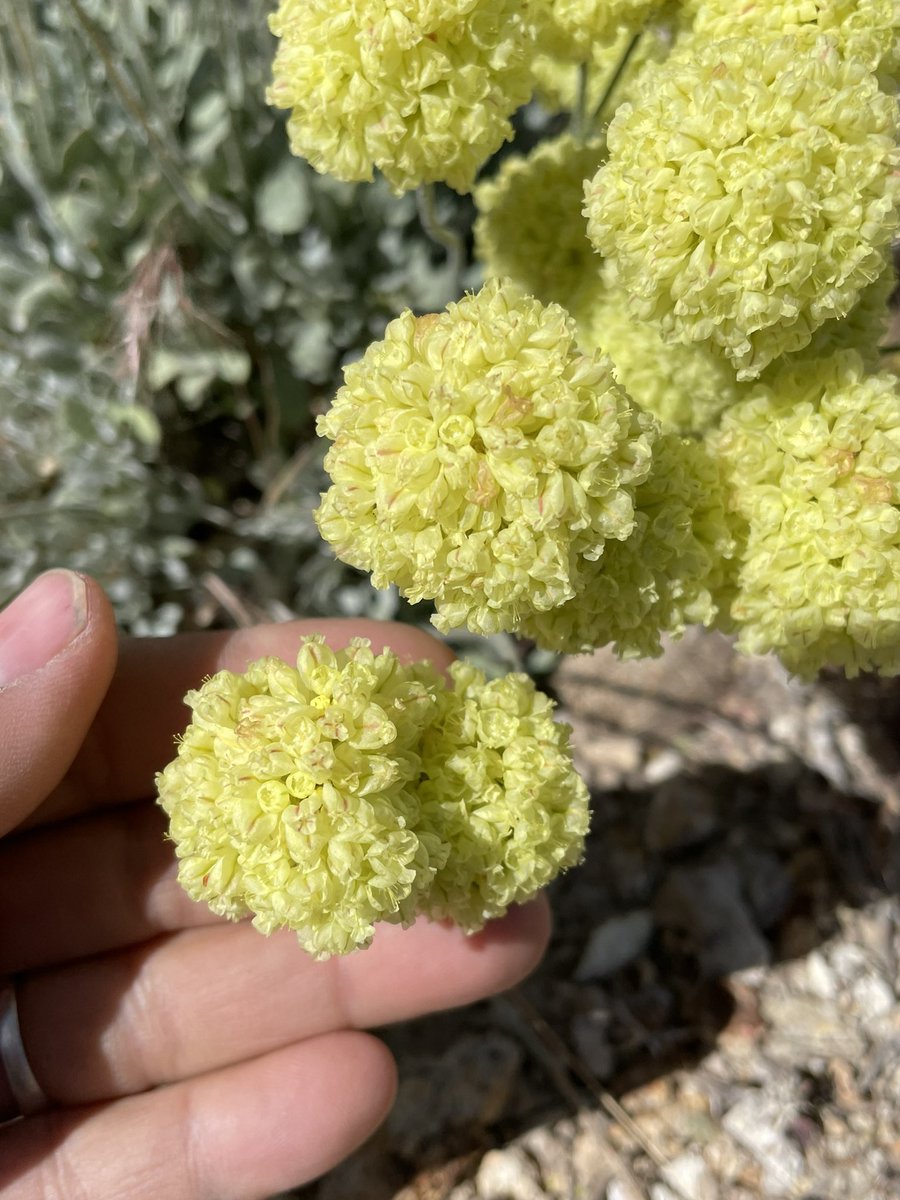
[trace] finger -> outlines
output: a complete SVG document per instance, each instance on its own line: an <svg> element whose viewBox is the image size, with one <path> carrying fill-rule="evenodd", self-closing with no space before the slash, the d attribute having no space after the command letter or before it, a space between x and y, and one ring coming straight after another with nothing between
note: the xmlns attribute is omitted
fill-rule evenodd
<svg viewBox="0 0 900 1200"><path fill-rule="evenodd" d="M5 1200L44 1200L48 1197L144 1200L201 1200L254 1200L306 1182L328 1170L366 1139L388 1113L396 1089L395 1069L389 1051L375 1039L358 1032L328 1035L167 1088L92 1109L43 1115L0 1130L0 1190Z"/></svg>
<svg viewBox="0 0 900 1200"><path fill-rule="evenodd" d="M69 571L47 571L0 614L0 768L0 835L15 826L57 786L69 767L107 689L116 660L116 633L111 609L100 587L93 581Z"/></svg>
<svg viewBox="0 0 900 1200"><path fill-rule="evenodd" d="M224 922L204 904L192 901L177 881L177 864L171 843L165 839L166 817L156 805L143 802L47 826L0 840L0 911L3 915L3 934L0 938L0 977L120 949L179 929Z"/></svg>
<svg viewBox="0 0 900 1200"><path fill-rule="evenodd" d="M368 637L377 651L389 646L405 661L429 660L443 668L453 659L445 645L415 627L365 620L306 620L220 633L186 634L164 639L124 639L120 651L119 666L101 710L75 762L58 789L37 814L38 821L57 819L103 805L143 799L154 794L154 776L174 754L173 738L186 727L191 714L182 701L185 693L219 670L243 671L252 660L270 655L294 662L301 637L321 632L333 648L342 648L354 637Z"/></svg>
<svg viewBox="0 0 900 1200"><path fill-rule="evenodd" d="M19 980L17 997L20 1028L31 1066L41 1087L56 1104L79 1104L140 1091L271 1051L280 1045L345 1027L375 1026L470 1002L511 986L534 967L544 949L549 930L546 903L539 901L515 910L471 938L449 925L420 922L410 930L381 927L371 949L321 964L311 961L288 930L266 939L248 924L188 931L135 951L38 973Z"/></svg>

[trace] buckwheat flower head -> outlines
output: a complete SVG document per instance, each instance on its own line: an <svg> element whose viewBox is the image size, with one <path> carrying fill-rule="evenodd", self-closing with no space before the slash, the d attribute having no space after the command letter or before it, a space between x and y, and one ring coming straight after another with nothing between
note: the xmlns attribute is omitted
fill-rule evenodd
<svg viewBox="0 0 900 1200"><path fill-rule="evenodd" d="M423 746L424 779L420 790L425 823L453 849L435 875L422 907L432 919L450 918L468 932L476 932L490 919L502 915L510 905L525 902L563 870L581 860L589 819L587 787L572 768L568 726L552 720L553 705L525 675L516 674L489 681L474 666L457 662L451 668L453 692L442 723L424 734Z"/></svg>
<svg viewBox="0 0 900 1200"><path fill-rule="evenodd" d="M512 155L506 157L496 175L476 186L474 197L479 214L474 227L476 253L489 276L506 276L544 303L553 301L565 305L586 274L596 274L596 257L587 238L586 221L580 209L585 179L592 177L605 154L605 144L600 138L583 143L568 134L540 143L528 156Z"/></svg>
<svg viewBox="0 0 900 1200"><path fill-rule="evenodd" d="M629 312L627 298L605 271L606 279L590 281L569 305L577 324L579 344L583 350L607 353L613 360L616 378L640 408L656 416L664 430L685 432L701 432L713 424L723 410L743 397L751 385L738 383L732 368L722 357L710 351L704 344L666 345L655 322L634 318Z"/></svg>
<svg viewBox="0 0 900 1200"><path fill-rule="evenodd" d="M529 14L537 30L536 43L543 52L559 59L580 62L589 62L596 43L613 40L624 28L635 28L655 9L662 8L667 0L533 0Z"/></svg>
<svg viewBox="0 0 900 1200"><path fill-rule="evenodd" d="M437 610L432 622L442 630L463 625L483 634L515 629L526 614L551 608L570 600L581 561L598 558L610 540L627 538L634 524L632 492L649 471L655 421L637 411L614 379L610 360L577 352L574 323L558 304L545 306L508 281L494 280L441 313L417 318L408 310L388 326L384 338L345 370L345 382L317 429L333 442L324 462L332 481L316 514L319 530L344 562L370 572L376 588L395 584L410 601L433 600Z"/></svg>
<svg viewBox="0 0 900 1200"><path fill-rule="evenodd" d="M577 654L610 644L622 658L657 656L662 653L661 634L679 638L688 624L728 627L727 611L733 587L731 561L738 547L727 511L727 495L718 461L696 440L667 432L655 442L653 471L637 490L635 501L635 530L626 541L610 543L599 561L583 565L576 598L551 611L534 615L524 622L522 632L544 648Z"/></svg>
<svg viewBox="0 0 900 1200"><path fill-rule="evenodd" d="M810 677L824 665L842 667L850 677L865 669L891 675L900 672L900 384L891 373L867 374L862 359L852 351L842 351L825 360L784 369L769 385L758 385L749 398L724 414L720 429L708 438L710 448L721 456L731 490L731 504L750 528L730 612L740 631L739 647L752 654L774 651L792 672Z"/></svg>
<svg viewBox="0 0 900 1200"><path fill-rule="evenodd" d="M770 39L784 35L796 36L801 44L812 45L822 33L831 37L842 57L858 59L872 72L882 68L889 73L895 72L900 62L900 7L895 0L755 0L751 3L736 4L733 0L702 0L692 6L695 10L691 40L715 41L735 36L750 36Z"/></svg>
<svg viewBox="0 0 900 1200"><path fill-rule="evenodd" d="M367 640L355 639L346 650L332 652L321 638L309 637L300 648L295 668L271 657L254 662L242 676L222 670L185 698L194 715L173 760L157 779L160 801L168 816L179 862L179 880L191 897L234 919L253 913L255 925L265 933L288 925L313 957L326 957L369 944L376 920L407 924L414 918L419 892L429 884L446 851L435 836L418 828L420 807L416 792L421 771L419 746L424 730L440 715L443 681L429 665L404 666L389 650L375 656Z"/></svg>
<svg viewBox="0 0 900 1200"><path fill-rule="evenodd" d="M443 181L462 193L469 190L479 166L512 134L509 116L530 97L530 34L515 0L282 0L269 25L280 40L267 99L278 108L292 109L288 127L293 152L308 159L315 169L347 181L372 180L375 167L381 171L397 194L427 182Z"/></svg>
<svg viewBox="0 0 900 1200"><path fill-rule="evenodd" d="M418 915L453 918L470 934L514 904L525 901L581 855L588 820L586 788L573 769L567 728L552 721L553 704L522 674L488 683L478 671L457 662L451 669L451 685L427 663L403 664L389 650L375 656L368 641L356 638L345 651L332 652L318 636L302 641L295 669L275 658L258 659L241 675L221 671L185 697L194 714L174 759L156 779L179 862L179 879L189 895L234 920L253 913L253 924L265 933L288 926L311 956L322 959L368 945L378 921L408 925Z"/></svg>
<svg viewBox="0 0 900 1200"><path fill-rule="evenodd" d="M880 275L863 290L857 303L844 318L828 320L817 329L809 344L801 350L784 356L771 364L762 374L759 381L765 383L772 382L784 368L821 360L841 350L854 350L859 354L868 371L877 372L882 364L882 354L878 346L887 330L890 298L897 283L890 246L884 256L884 265ZM742 385L745 394L749 385Z"/></svg>
<svg viewBox="0 0 900 1200"><path fill-rule="evenodd" d="M803 348L824 321L845 316L882 269L882 254L896 225L899 185L895 106L862 62L844 59L826 37L809 47L790 37L769 42L740 37L698 47L693 58L677 57L645 72L640 104L621 106L608 131L609 159L586 188L588 235L601 253L613 259L635 316L658 321L665 341L708 341L733 363L739 379L755 378L775 357Z"/></svg>

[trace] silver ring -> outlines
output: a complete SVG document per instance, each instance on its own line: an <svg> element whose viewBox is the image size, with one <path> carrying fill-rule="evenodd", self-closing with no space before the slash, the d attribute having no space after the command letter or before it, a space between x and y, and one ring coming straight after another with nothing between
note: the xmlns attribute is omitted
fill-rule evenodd
<svg viewBox="0 0 900 1200"><path fill-rule="evenodd" d="M15 992L12 982L6 981L0 987L0 1066L4 1072L9 1090L19 1112L5 1119L0 1113L0 1121L18 1116L31 1116L45 1111L50 1107L50 1103L35 1077L28 1060L21 1036Z"/></svg>

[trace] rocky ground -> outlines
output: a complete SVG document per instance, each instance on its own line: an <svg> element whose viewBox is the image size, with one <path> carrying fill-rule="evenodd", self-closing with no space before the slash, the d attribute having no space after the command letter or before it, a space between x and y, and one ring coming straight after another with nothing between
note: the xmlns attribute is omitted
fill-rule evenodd
<svg viewBox="0 0 900 1200"><path fill-rule="evenodd" d="M578 760L595 793L595 815L586 861L553 889L557 931L544 965L517 991L479 1006L386 1031L402 1071L399 1099L387 1126L348 1163L296 1196L310 1200L754 1200L759 1197L882 1200L900 1196L900 902L900 683L883 681L796 683L770 661L738 659L725 639L696 633L671 648L661 660L624 665L605 652L565 662L554 678L563 716L572 723Z"/></svg>

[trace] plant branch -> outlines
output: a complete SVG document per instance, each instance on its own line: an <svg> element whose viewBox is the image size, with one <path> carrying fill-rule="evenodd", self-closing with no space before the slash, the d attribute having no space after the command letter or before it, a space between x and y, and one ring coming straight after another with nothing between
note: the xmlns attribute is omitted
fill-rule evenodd
<svg viewBox="0 0 900 1200"><path fill-rule="evenodd" d="M193 222L206 229L221 248L227 249L231 241L217 223L208 219L208 215L184 184L179 163L175 161L160 135L154 128L138 96L119 69L105 41L79 0L65 0L103 65L109 82L126 111L141 129L165 179L173 190L186 213Z"/></svg>
<svg viewBox="0 0 900 1200"><path fill-rule="evenodd" d="M444 248L447 253L447 262L458 284L461 275L465 253L463 240L458 233L443 224L437 213L435 188L433 184L423 184L416 189L416 200L419 219L423 229L433 241Z"/></svg>
<svg viewBox="0 0 900 1200"><path fill-rule="evenodd" d="M602 96L594 112L592 125L600 121L608 104L611 99L642 36L643 31L639 30L631 39L609 80Z"/></svg>

